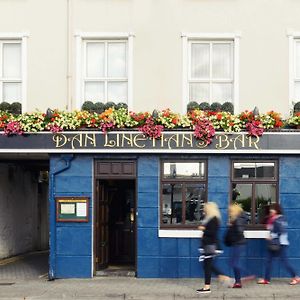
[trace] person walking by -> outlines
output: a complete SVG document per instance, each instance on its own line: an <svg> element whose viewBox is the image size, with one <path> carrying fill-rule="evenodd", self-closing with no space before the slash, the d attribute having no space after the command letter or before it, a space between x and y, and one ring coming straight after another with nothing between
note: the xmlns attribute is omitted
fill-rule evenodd
<svg viewBox="0 0 300 300"><path fill-rule="evenodd" d="M203 288L197 290L197 294L206 294L211 292L210 287L211 283L211 279L212 273L218 276L219 280L223 282L230 282L231 278L225 275L215 266L214 262L214 258L217 254L221 252L219 246L218 233L221 221L220 212L216 203L212 202L207 202L204 206L205 217L198 229L203 231L202 242L202 246L200 250L201 255L200 256L199 261L203 261L203 265L204 273L205 280Z"/></svg>
<svg viewBox="0 0 300 300"><path fill-rule="evenodd" d="M229 207L229 222L226 234L225 235L224 242L226 246L230 247L230 260L229 258L230 265L233 269L235 279L235 283L233 284L232 288L242 288L242 283L241 276L242 270L244 274L248 273L247 271L242 269L240 265L240 258L243 252L245 252L245 247L246 241L244 235L245 226L247 222L247 217L244 212L241 206L237 204L231 204ZM242 278L244 283L247 280L255 279L255 275L251 275Z"/></svg>
<svg viewBox="0 0 300 300"><path fill-rule="evenodd" d="M294 285L300 282L300 279L297 275L293 267L289 263L287 256L287 249L289 244L288 240L287 229L287 223L283 215L281 206L278 204L271 204L269 212L269 217L266 226L269 231L270 231L270 235L267 239L267 257L266 262L265 277L257 282L259 284L269 284L271 279L272 261L274 257L278 256L281 262L286 269L290 274L292 278L289 285Z"/></svg>

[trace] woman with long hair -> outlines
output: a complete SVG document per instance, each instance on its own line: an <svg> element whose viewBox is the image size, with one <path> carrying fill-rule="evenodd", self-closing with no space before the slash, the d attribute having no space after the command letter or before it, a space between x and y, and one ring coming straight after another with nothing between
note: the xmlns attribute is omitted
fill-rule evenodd
<svg viewBox="0 0 300 300"><path fill-rule="evenodd" d="M241 255L245 250L245 245L246 241L244 236L244 232L245 226L247 222L247 218L241 206L237 204L231 204L229 207L229 222L227 232L225 236L225 240L224 241L226 246L230 247L230 265L233 269L234 272L235 282L232 287L235 288L242 288L241 275L242 269L240 265L240 259ZM245 277L243 279L244 282L256 278L252 274L251 276ZM248 273L244 269L242 273Z"/></svg>
<svg viewBox="0 0 300 300"><path fill-rule="evenodd" d="M218 233L221 221L221 217L219 209L216 203L212 202L207 202L204 206L205 217L201 224L198 228L203 231L201 252L200 261L203 261L203 265L205 280L203 288L197 290L197 293L202 294L210 293L211 292L210 288L212 272L213 273L218 276L219 280L224 281L222 282L231 281L230 277L226 276L215 266L214 261L214 257L220 252L218 248L219 242L218 237Z"/></svg>
<svg viewBox="0 0 300 300"><path fill-rule="evenodd" d="M270 235L267 239L267 259L266 264L265 277L257 282L259 284L270 284L271 275L272 261L274 257L279 257L282 263L286 269L290 274L292 278L289 285L294 285L300 282L300 279L297 275L293 267L289 264L286 252L289 244L288 240L287 229L287 223L283 215L282 210L280 205L278 203L270 205L269 216L266 226L269 231L270 231Z"/></svg>

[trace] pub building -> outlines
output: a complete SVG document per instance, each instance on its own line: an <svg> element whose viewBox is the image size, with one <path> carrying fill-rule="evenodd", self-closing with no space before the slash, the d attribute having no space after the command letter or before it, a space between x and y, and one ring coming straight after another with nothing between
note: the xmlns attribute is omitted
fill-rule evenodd
<svg viewBox="0 0 300 300"><path fill-rule="evenodd" d="M98 131L78 131L80 132L39 133L22 136L1 136L1 152L17 153L21 155L48 155L49 159L49 278L92 277L101 274L109 274L113 269L140 278L162 278L203 277L202 269L197 259L201 233L197 228L203 216L203 204L207 201L215 201L222 211L222 236L228 219L227 210L230 201L240 202L248 217L248 223L245 235L247 239L247 251L242 261L249 271L259 276L263 274L266 247L264 238L268 235L264 225L267 208L271 203L280 202L288 220L288 230L290 242L289 255L295 268L300 269L299 261L300 253L297 249L300 232L299 213L300 203L299 172L300 162L299 153L300 145L299 132L266 132L260 137L248 136L246 132L232 134L217 132L211 144L207 145L194 138L192 131L165 131L160 139L147 138L139 131L112 131L105 134ZM228 270L228 248L224 247L224 254L217 260L221 267ZM276 265L273 276L282 277L288 275ZM45 172L46 167L40 164L39 168Z"/></svg>
<svg viewBox="0 0 300 300"><path fill-rule="evenodd" d="M241 262L252 273L262 277L265 263L267 230L263 227L269 204L280 202L288 221L289 246L288 255L295 269L300 273L300 130L300 116L289 114L292 110L300 112L300 1L199 1L173 0L165 1L141 0L137 1L79 0L33 0L29 1L0 1L0 260L37 251L49 254L48 278L87 278L115 273L143 278L203 278L202 267L198 261L201 232L197 228L203 216L203 203L215 200L222 212L221 240L228 220L228 207L231 202L240 203L248 216L246 233L247 251ZM128 111L144 117L146 112L169 110L186 117L187 108L196 102L198 109L220 111L221 120L210 121L218 130L209 145L194 137L193 124L184 118L176 125L179 118L159 120L168 123L159 139L146 138L138 128L144 125L131 119L129 126L111 129L116 119L123 123L123 116L115 114L112 123L105 123L109 133L103 134L99 125L91 129L92 116L84 117L89 109L82 107L88 102L98 116L110 107L111 101L127 105ZM238 131L245 128L246 121L239 118L241 114L256 107L263 113L265 130L262 136L256 137ZM224 247L224 253L218 259L219 266L228 271L228 248ZM273 268L273 277L288 276L276 261ZM61 113L59 117L43 114L49 107ZM10 108L17 123L10 122L6 112ZM231 125L227 122L230 118L225 111L235 115ZM284 128L281 119L294 121ZM9 128L11 137L2 133ZM0 278L5 273L0 265ZM26 132L22 135L17 135L19 129ZM224 121L229 127L218 126ZM20 117L24 127L18 127ZM21 117L15 113L22 111Z"/></svg>

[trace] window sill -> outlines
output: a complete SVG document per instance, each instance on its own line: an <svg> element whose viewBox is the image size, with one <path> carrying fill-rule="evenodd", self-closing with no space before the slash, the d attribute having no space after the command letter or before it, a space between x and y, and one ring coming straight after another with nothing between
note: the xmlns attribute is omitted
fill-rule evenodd
<svg viewBox="0 0 300 300"><path fill-rule="evenodd" d="M163 230L159 229L158 236L161 238L202 238L203 232L199 230ZM264 239L269 236L269 231L265 230L247 230L244 232L246 240L247 239Z"/></svg>

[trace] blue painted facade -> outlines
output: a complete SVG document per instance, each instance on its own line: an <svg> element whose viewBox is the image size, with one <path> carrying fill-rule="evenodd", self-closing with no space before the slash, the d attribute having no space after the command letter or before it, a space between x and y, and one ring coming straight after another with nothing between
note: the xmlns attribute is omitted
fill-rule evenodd
<svg viewBox="0 0 300 300"><path fill-rule="evenodd" d="M158 238L158 231L159 227L160 155L142 155L137 157L137 209L138 213L137 222L137 276L143 278L155 278L202 277L202 267L198 261L198 249L200 241L194 238ZM90 208L90 216L92 216L93 204L93 163L96 156L76 155L70 164L70 168L56 175L53 181L53 192L50 196L50 273L53 272L53 278L86 277L93 277L92 262L93 249L92 240L93 233L92 224L92 217L88 223L55 223L54 196L78 196L82 195L91 197ZM290 246L288 252L291 262L300 274L300 254L298 243L300 236L300 156L277 156L279 163L279 190L280 200L289 224L289 234ZM208 200L217 202L222 212L223 222L221 233L223 235L227 218L227 209L229 200L231 156L220 155L200 156L208 160ZM245 267L258 276L263 276L265 251L265 241L261 239L248 240L247 249L243 261ZM55 172L64 166L60 156L51 156L50 174ZM224 247L225 253L217 259L221 269L228 270L228 250ZM277 277L284 277L288 275L275 261L272 276ZM239 157L244 159L251 158L248 156ZM262 156L258 158L270 158Z"/></svg>

